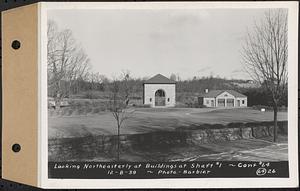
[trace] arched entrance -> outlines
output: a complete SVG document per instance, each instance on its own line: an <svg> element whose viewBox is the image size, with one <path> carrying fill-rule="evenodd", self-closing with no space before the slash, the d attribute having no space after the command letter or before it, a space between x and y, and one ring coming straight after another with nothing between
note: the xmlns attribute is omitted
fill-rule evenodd
<svg viewBox="0 0 300 191"><path fill-rule="evenodd" d="M165 95L165 91L161 89L160 89L156 91L155 94L155 106L165 106L166 99Z"/></svg>

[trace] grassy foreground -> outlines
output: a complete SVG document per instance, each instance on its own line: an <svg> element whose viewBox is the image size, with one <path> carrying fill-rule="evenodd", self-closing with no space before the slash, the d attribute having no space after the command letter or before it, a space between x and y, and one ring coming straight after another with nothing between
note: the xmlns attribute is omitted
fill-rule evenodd
<svg viewBox="0 0 300 191"><path fill-rule="evenodd" d="M121 130L121 134L136 134L164 130L169 130L171 131L180 128L186 128L203 124L226 124L236 122L244 123L247 122L252 122L273 121L273 112L268 111L264 112L248 108L226 109L194 108L136 108L131 118L126 121L123 128ZM104 111L96 114L72 115L68 116L54 115L49 115L48 122L48 138L64 138L104 135L113 135L117 133L116 123L111 113ZM287 112L278 112L278 121L287 121Z"/></svg>

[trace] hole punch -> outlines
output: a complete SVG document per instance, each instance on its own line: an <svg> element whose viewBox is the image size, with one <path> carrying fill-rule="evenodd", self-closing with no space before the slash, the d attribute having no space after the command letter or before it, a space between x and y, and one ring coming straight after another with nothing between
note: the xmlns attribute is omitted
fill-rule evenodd
<svg viewBox="0 0 300 191"><path fill-rule="evenodd" d="M18 49L22 46L21 45L20 41L16 40L15 39L12 43L12 45L11 45L13 49L17 50Z"/></svg>
<svg viewBox="0 0 300 191"><path fill-rule="evenodd" d="M19 144L15 144L12 146L12 150L15 152L19 152L21 150L21 146Z"/></svg>

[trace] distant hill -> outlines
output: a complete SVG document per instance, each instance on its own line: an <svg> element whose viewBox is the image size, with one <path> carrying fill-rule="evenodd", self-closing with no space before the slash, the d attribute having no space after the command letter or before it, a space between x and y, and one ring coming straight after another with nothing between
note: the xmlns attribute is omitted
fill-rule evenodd
<svg viewBox="0 0 300 191"><path fill-rule="evenodd" d="M205 89L212 90L218 90L231 89L244 92L247 89L257 88L260 86L259 85L250 80L245 80L233 79L227 80L229 79L210 77L202 77L204 78L182 81L177 81L177 85L176 88L177 92L192 92L197 93L197 92L201 93L205 91Z"/></svg>

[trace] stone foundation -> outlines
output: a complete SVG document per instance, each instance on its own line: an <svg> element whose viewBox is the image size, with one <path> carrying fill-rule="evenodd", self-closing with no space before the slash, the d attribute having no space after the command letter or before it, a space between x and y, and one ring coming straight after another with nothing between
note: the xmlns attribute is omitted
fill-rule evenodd
<svg viewBox="0 0 300 191"><path fill-rule="evenodd" d="M259 123L231 123L227 125L222 125L218 124L214 125L204 124L197 127L194 126L190 129L186 128L173 131L162 131L144 134L124 135L120 135L120 147L123 153L127 150L144 149L158 149L164 147L171 147L177 145L200 145L204 143L211 143L228 141L232 141L240 139L260 138L273 136L273 122L261 122ZM48 145L49 161L69 161L98 157L102 156L106 158L112 155L112 153L116 153L117 141L118 139L116 135L102 135L100 136L93 136L73 138L52 139L48 140ZM287 122L278 122L278 134L287 135Z"/></svg>

